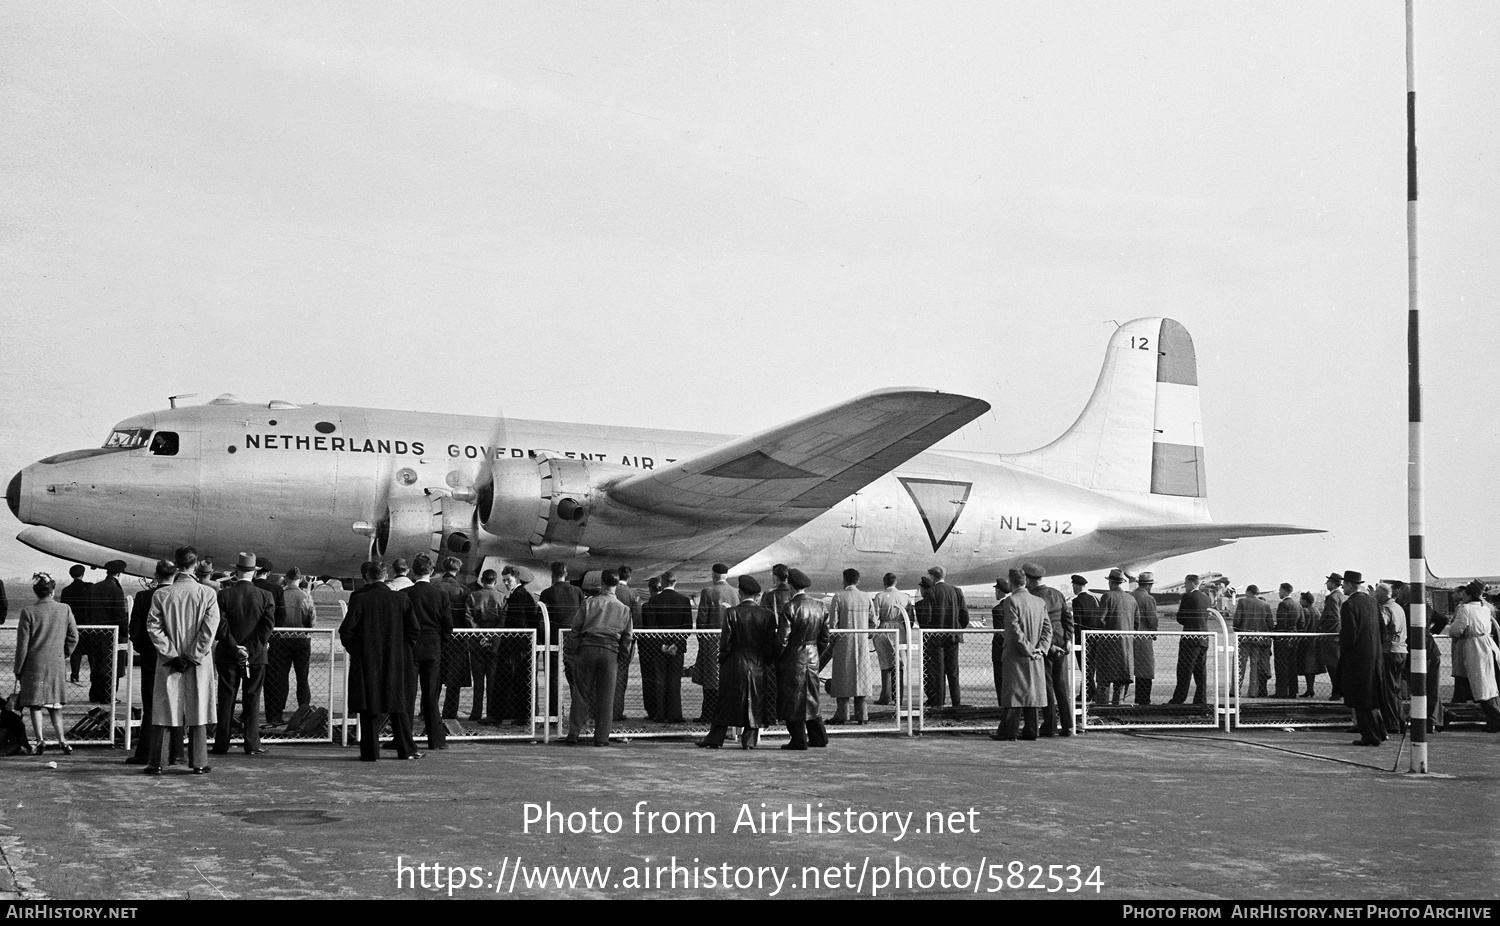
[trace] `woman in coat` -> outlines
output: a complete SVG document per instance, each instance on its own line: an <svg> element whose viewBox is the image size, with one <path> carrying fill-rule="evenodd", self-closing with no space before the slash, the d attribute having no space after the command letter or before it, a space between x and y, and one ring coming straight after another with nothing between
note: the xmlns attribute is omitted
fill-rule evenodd
<svg viewBox="0 0 1500 926"><path fill-rule="evenodd" d="M41 723L41 710L47 710L61 750L67 756L73 751L66 740L62 725L61 714L68 677L68 659L79 643L79 634L73 613L68 606L53 599L56 582L44 572L33 576L33 590L37 598L35 604L22 609L18 623L14 669L18 684L18 707L28 707L36 744L27 750L34 755L42 754L46 745Z"/></svg>
<svg viewBox="0 0 1500 926"><path fill-rule="evenodd" d="M1297 672L1305 678L1306 690L1299 697L1314 697L1314 680L1323 670L1319 660L1318 639L1314 637L1300 637L1297 659ZM1297 632L1310 634L1314 632L1318 621L1318 613L1315 608L1315 598L1310 591L1300 593L1299 600L1302 611L1301 618L1296 628Z"/></svg>
<svg viewBox="0 0 1500 926"><path fill-rule="evenodd" d="M1478 702L1486 716L1486 732L1500 732L1500 687L1497 683L1497 664L1500 660L1500 653L1491 636L1496 622L1488 604L1482 600L1483 584L1475 580L1457 591L1460 602L1444 632L1453 639L1452 650L1455 676L1461 665L1474 701Z"/></svg>

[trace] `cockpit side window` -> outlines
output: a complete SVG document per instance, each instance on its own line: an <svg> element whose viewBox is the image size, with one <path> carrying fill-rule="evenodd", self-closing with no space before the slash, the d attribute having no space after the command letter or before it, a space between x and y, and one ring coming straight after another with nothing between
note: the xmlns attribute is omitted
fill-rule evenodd
<svg viewBox="0 0 1500 926"><path fill-rule="evenodd" d="M168 456L177 455L179 448L179 436L176 432L164 431L157 431L151 440L150 451L153 455Z"/></svg>
<svg viewBox="0 0 1500 926"><path fill-rule="evenodd" d="M148 428L126 428L113 431L103 446L107 449L137 449L145 446L153 431Z"/></svg>

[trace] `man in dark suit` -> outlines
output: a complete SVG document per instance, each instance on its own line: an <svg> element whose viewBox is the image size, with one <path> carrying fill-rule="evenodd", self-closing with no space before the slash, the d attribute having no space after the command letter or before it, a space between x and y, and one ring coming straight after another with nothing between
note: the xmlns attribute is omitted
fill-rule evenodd
<svg viewBox="0 0 1500 926"><path fill-rule="evenodd" d="M963 635L956 633L929 634L924 639L924 673L926 677L927 707L938 708L943 706L945 677L954 709L963 707L960 694L958 652ZM926 599L930 602L927 614L930 625L924 625L923 630L959 630L968 626L969 616L962 591L946 583L944 567L935 566L926 571L933 584Z"/></svg>
<svg viewBox="0 0 1500 926"><path fill-rule="evenodd" d="M539 601L547 608L549 624L550 642L552 648L549 689L549 716L558 716L558 690L560 684L558 658L560 632L571 626L575 616L582 612L587 598L581 588L569 582L566 564L560 561L555 561L549 564L553 584L538 594ZM563 666L569 685L572 686L572 666L565 660Z"/></svg>
<svg viewBox="0 0 1500 926"><path fill-rule="evenodd" d="M79 627L93 623L91 594L92 584L83 580L87 569L84 565L76 564L70 568L69 572L72 582L57 593L57 599L72 610L75 622ZM82 642L89 638L81 634L80 645L76 647L70 656L71 681L77 683L79 679L82 661L87 651L88 644ZM90 666L92 675L94 664L91 656Z"/></svg>
<svg viewBox="0 0 1500 926"><path fill-rule="evenodd" d="M1206 658L1209 642L1205 636L1182 636L1179 641L1177 669L1177 684L1168 704L1182 704L1186 702L1190 686L1196 684L1193 704L1206 704ZM1177 619L1183 630L1197 634L1204 631L1211 600L1206 592L1199 588L1200 576L1193 574L1185 576L1185 591L1179 603Z"/></svg>
<svg viewBox="0 0 1500 926"><path fill-rule="evenodd" d="M1098 599L1087 590L1087 578L1074 573L1071 577L1073 596L1070 605L1074 617L1075 643L1079 648L1075 656L1075 661L1082 658L1082 631L1103 629ZM1092 702L1096 699L1098 667L1096 660L1089 662L1087 676L1084 682L1086 700Z"/></svg>
<svg viewBox="0 0 1500 926"><path fill-rule="evenodd" d="M113 635L97 630L87 639L90 646L90 685L89 700L94 703L107 704L113 700L115 682L124 672L125 653L120 652L116 655L117 643L129 633L129 611L119 577L126 569L125 561L116 559L105 563L106 576L90 588L90 602L91 622L98 626L111 625L116 631Z"/></svg>
<svg viewBox="0 0 1500 926"><path fill-rule="evenodd" d="M1267 681L1271 674L1271 659L1272 639L1264 635L1274 630L1275 620L1271 605L1259 598L1259 586L1252 584L1246 587L1246 593L1237 603L1233 620L1234 629L1240 636L1238 642L1240 648L1239 663L1240 674L1245 684L1247 697L1265 698L1269 695Z"/></svg>
<svg viewBox="0 0 1500 926"><path fill-rule="evenodd" d="M404 590L418 629L417 639L412 650L415 662L427 743L430 750L446 750L446 730L442 722L439 698L440 671L443 647L452 645L452 612L447 594L439 586L432 584L433 560L429 554L423 552L413 559L410 569L412 584Z"/></svg>
<svg viewBox="0 0 1500 926"><path fill-rule="evenodd" d="M643 693L650 719L662 723L685 723L681 702L681 685L687 636L659 635L647 632L637 636L637 647L641 654ZM692 626L693 613L691 600L675 590L676 577L670 570L660 577L662 589L642 606L641 629L646 631L687 630Z"/></svg>
<svg viewBox="0 0 1500 926"><path fill-rule="evenodd" d="M387 571L383 563L366 563L360 570L369 583L351 595L348 613L339 629L340 639L349 656L348 709L359 713L360 761L379 760L378 734L389 718L399 759L421 759L412 737L411 706L416 676L411 652L419 633L408 596L389 589L382 581Z"/></svg>
<svg viewBox="0 0 1500 926"><path fill-rule="evenodd" d="M441 682L445 688L442 709L442 719L457 719L459 711L463 688L470 686L473 680L473 667L476 645L482 641L478 635L463 634L450 637L451 646L445 648L442 661ZM438 563L442 574L432 580L433 584L443 591L449 600L451 625L455 630L472 628L473 624L468 615L468 598L471 590L457 577L463 561L454 556L445 556ZM476 700L472 706L482 710L482 705Z"/></svg>
<svg viewBox="0 0 1500 926"><path fill-rule="evenodd" d="M133 755L126 758L126 764L146 766L149 762L150 731L153 725L155 676L158 662L157 652L146 631L152 598L157 589L172 582L176 569L171 563L163 560L156 564L154 583L134 595L129 621L128 636L140 670L140 699L142 716L139 736L135 739ZM169 740L169 764L174 765L181 764L183 757L182 738L173 735Z"/></svg>
<svg viewBox="0 0 1500 926"><path fill-rule="evenodd" d="M260 743L260 699L268 662L268 643L275 624L275 601L271 593L251 583L257 567L254 556L242 553L235 564L235 580L218 593L221 618L213 660L218 674L218 698L213 755L227 754L230 746L234 702L238 692L242 697L243 747L247 755L259 755L268 752Z"/></svg>
<svg viewBox="0 0 1500 926"><path fill-rule="evenodd" d="M1278 637L1274 642L1275 697L1280 698L1293 698L1297 696L1298 686L1298 639L1293 637ZM1279 633L1293 633L1298 631L1302 616L1301 606L1292 584L1283 582L1279 587L1280 599L1276 607L1275 630Z"/></svg>

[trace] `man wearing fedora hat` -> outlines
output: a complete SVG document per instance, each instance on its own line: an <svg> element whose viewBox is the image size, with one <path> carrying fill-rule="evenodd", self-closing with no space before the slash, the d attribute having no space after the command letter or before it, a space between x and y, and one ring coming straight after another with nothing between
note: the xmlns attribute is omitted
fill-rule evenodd
<svg viewBox="0 0 1500 926"><path fill-rule="evenodd" d="M1123 696L1134 680L1134 648L1130 638L1125 636L1110 636L1100 641L1098 657L1100 662L1099 681L1111 683L1110 705L1119 705ZM1132 631L1137 629L1138 607L1134 598L1121 588L1127 577L1121 568L1113 568L1107 576L1108 589L1102 597L1101 608L1105 629L1109 631Z"/></svg>
<svg viewBox="0 0 1500 926"><path fill-rule="evenodd" d="M1135 704L1140 705L1150 705L1155 673L1155 647L1156 635L1132 637L1135 685ZM1138 607L1137 630L1154 631L1158 630L1158 617L1156 601L1152 593L1154 574L1145 570L1137 577L1137 588L1130 593Z"/></svg>
<svg viewBox="0 0 1500 926"><path fill-rule="evenodd" d="M1024 563L1022 569L1028 594L1041 599L1046 610L1051 632L1048 647L1043 659L1046 676L1046 708L1040 731L1041 736L1072 736L1073 728L1071 659L1070 655L1074 632L1074 620L1069 600L1059 591L1042 584L1045 570L1037 563Z"/></svg>
<svg viewBox="0 0 1500 926"><path fill-rule="evenodd" d="M1340 669L1341 661L1341 612L1346 596L1342 589L1342 576L1335 571L1327 577L1325 583L1327 592L1316 628L1317 633L1334 635L1318 639L1317 652L1319 666L1329 674L1332 690L1329 700L1341 700L1342 694Z"/></svg>
<svg viewBox="0 0 1500 926"><path fill-rule="evenodd" d="M237 692L242 698L243 748L248 755L258 755L268 752L260 743L260 700L268 662L268 645L275 623L275 601L271 594L253 584L257 566L254 554L240 553L235 565L234 580L218 593L218 602L221 618L213 661L219 677L218 697L213 754L228 754L232 732L233 709Z"/></svg>
<svg viewBox="0 0 1500 926"><path fill-rule="evenodd" d="M1383 665L1380 627L1381 621L1376 601L1363 589L1361 573L1350 570L1342 574L1342 587L1347 597L1340 608L1340 671L1343 701L1354 711L1355 725L1361 736L1353 745L1378 747L1386 738L1385 724L1381 713L1384 698L1382 673Z"/></svg>

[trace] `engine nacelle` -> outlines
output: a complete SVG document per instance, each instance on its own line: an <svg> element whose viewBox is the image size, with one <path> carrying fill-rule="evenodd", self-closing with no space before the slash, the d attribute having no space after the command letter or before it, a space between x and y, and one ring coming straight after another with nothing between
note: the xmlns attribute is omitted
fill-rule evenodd
<svg viewBox="0 0 1500 926"><path fill-rule="evenodd" d="M501 460L494 465L491 482L479 490L478 510L485 532L507 540L524 544L538 556L578 554L587 551L590 518L597 506L606 501L605 490L609 483L637 471L628 467L598 462L557 457L538 460Z"/></svg>

